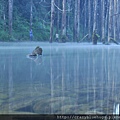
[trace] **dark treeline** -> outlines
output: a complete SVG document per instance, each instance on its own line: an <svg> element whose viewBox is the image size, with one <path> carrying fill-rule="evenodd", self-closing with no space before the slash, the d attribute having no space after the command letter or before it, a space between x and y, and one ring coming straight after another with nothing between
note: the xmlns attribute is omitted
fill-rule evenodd
<svg viewBox="0 0 120 120"><path fill-rule="evenodd" d="M119 25L120 19L120 0L0 0L0 40L3 41L20 41L29 40L29 32L31 28L33 30L34 40L43 41L48 41L52 42L55 41L55 35L59 33L59 42L73 41L74 42L87 41L91 41L92 39L92 35L94 30L96 30L98 35L100 36L99 41L109 41L112 39L119 41L120 37L120 23Z"/></svg>

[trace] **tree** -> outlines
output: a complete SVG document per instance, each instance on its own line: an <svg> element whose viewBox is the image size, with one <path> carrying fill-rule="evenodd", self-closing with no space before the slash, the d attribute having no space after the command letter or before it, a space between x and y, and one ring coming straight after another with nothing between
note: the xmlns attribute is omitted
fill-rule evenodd
<svg viewBox="0 0 120 120"><path fill-rule="evenodd" d="M12 33L12 28L13 16L12 18L13 14L13 0L9 0L9 33L11 37Z"/></svg>
<svg viewBox="0 0 120 120"><path fill-rule="evenodd" d="M57 33L59 33L60 25L59 26L60 22L60 10L57 9ZM57 6L61 5L60 4L60 0L58 0L57 4L58 2Z"/></svg>
<svg viewBox="0 0 120 120"><path fill-rule="evenodd" d="M117 37L118 39L117 34L117 26L118 14L117 16L118 11L117 7L118 1L116 0L114 0L114 14L115 14L117 15L113 15L113 20L114 32L114 39L115 41Z"/></svg>
<svg viewBox="0 0 120 120"><path fill-rule="evenodd" d="M109 13L109 0L107 0L105 3L105 37L108 37L108 25ZM106 40L105 38L105 41L108 41L108 39Z"/></svg>
<svg viewBox="0 0 120 120"><path fill-rule="evenodd" d="M33 0L30 0L30 29L32 29L32 25L33 15Z"/></svg>
<svg viewBox="0 0 120 120"><path fill-rule="evenodd" d="M54 9L54 4L55 0L51 0L51 17L50 30L50 38L49 42L51 43L53 40L53 35L54 23L54 18L55 10L54 12L55 7Z"/></svg>
<svg viewBox="0 0 120 120"><path fill-rule="evenodd" d="M71 36L72 35L68 32L71 32L71 27L70 22L71 24L71 20L72 14L71 16L72 10L72 0L68 0L67 3L68 12L67 13L67 20L66 25L67 23L66 27L67 25L67 34L66 32L67 36Z"/></svg>
<svg viewBox="0 0 120 120"><path fill-rule="evenodd" d="M77 16L77 3L78 5L77 1L79 0L75 0L74 13L74 24L73 33L73 37L74 43L76 41L77 37L77 23L78 25Z"/></svg>
<svg viewBox="0 0 120 120"><path fill-rule="evenodd" d="M84 18L83 16L84 19L83 24L84 22L83 32L83 36L87 34L86 33L87 28L86 30L87 26L87 1L89 0L84 0L84 6L83 10L84 12L84 16L83 14Z"/></svg>
<svg viewBox="0 0 120 120"><path fill-rule="evenodd" d="M102 28L102 41L106 40L105 39L105 1L103 0L101 0L102 6L102 26L101 24Z"/></svg>
<svg viewBox="0 0 120 120"><path fill-rule="evenodd" d="M77 42L79 41L80 27L80 0L76 0L75 2L74 15L74 23L73 36L74 41L78 41Z"/></svg>
<svg viewBox="0 0 120 120"><path fill-rule="evenodd" d="M112 0L110 0L109 5L109 13L108 26L108 42L110 42L110 38L112 35Z"/></svg>
<svg viewBox="0 0 120 120"><path fill-rule="evenodd" d="M62 15L62 42L66 42L66 38L67 40L66 35L66 0L63 0L62 3L63 8Z"/></svg>
<svg viewBox="0 0 120 120"><path fill-rule="evenodd" d="M91 31L91 0L88 0L88 29L89 39L92 38Z"/></svg>
<svg viewBox="0 0 120 120"><path fill-rule="evenodd" d="M4 0L1 1L2 3L1 2L2 6L2 15L1 16L2 20L0 21L4 21L3 22L2 26L3 25L2 27L5 32L6 30L6 11L7 7L6 3L8 3Z"/></svg>
<svg viewBox="0 0 120 120"><path fill-rule="evenodd" d="M58 33L63 41L64 42L66 42L67 37L72 38L74 42L78 42L81 34L91 37L94 30L97 29L97 33L101 35L103 41L104 39L108 37L108 42L110 38L111 35L114 39L116 39L120 38L120 33L118 32L120 29L119 20L120 22L120 14L119 16L120 10L120 1L118 0L47 0L15 0L14 3L14 7L13 4L13 0L1 0L0 3L0 34L0 38L1 40L5 40L4 38L8 39L9 36L13 36L15 39L20 40L25 40L29 39L29 35L28 32L31 27L34 31L34 35L37 40L48 40L49 38L49 42L52 42L54 37L54 32Z"/></svg>
<svg viewBox="0 0 120 120"><path fill-rule="evenodd" d="M80 35L79 37L80 33L80 0L78 0L77 5L77 42L79 42L79 39Z"/></svg>
<svg viewBox="0 0 120 120"><path fill-rule="evenodd" d="M97 20L96 22L97 18L97 0L94 0L94 12L93 25L93 32L96 28L97 30Z"/></svg>

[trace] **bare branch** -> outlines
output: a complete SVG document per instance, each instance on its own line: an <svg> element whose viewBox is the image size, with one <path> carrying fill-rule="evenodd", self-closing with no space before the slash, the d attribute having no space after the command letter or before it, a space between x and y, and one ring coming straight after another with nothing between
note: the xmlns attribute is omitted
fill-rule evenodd
<svg viewBox="0 0 120 120"><path fill-rule="evenodd" d="M54 3L54 6L59 10L62 12L64 11L61 9ZM64 10L68 12L69 12L73 10L74 9L69 9L71 10Z"/></svg>
<svg viewBox="0 0 120 120"><path fill-rule="evenodd" d="M116 14L111 15L111 17L118 15L120 15L120 13L116 13Z"/></svg>
<svg viewBox="0 0 120 120"><path fill-rule="evenodd" d="M54 6L59 10L62 12L64 10L60 9L54 2Z"/></svg>

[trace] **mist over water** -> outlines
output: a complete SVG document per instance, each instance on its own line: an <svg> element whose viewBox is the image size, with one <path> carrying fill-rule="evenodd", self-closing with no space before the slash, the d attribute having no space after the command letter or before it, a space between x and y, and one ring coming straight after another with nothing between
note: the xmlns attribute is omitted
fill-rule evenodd
<svg viewBox="0 0 120 120"><path fill-rule="evenodd" d="M22 43L1 43L0 48L0 110L1 114L5 113L9 114L10 113L30 113L49 114L53 113L62 114L74 114L72 113L81 114L93 113L106 114L113 114L114 106L120 102L120 79L119 81L120 73L120 63L119 65L120 57L120 47L115 45L108 45L110 46L100 44L96 45L92 45L91 43L45 43L33 42L29 43L26 42ZM36 46L40 46L43 50L43 55L36 58L29 58L28 56L33 50Z"/></svg>

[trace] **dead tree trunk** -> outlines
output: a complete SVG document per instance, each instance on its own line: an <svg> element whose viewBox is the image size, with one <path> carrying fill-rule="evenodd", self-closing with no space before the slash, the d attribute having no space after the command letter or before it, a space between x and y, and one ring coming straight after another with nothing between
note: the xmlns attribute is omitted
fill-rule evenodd
<svg viewBox="0 0 120 120"><path fill-rule="evenodd" d="M120 40L120 32L119 31L120 31L120 24L119 23L120 23L120 15L118 15L118 18L117 17L118 21L117 20L118 34L117 35L118 35L118 39ZM119 0L117 0L117 2L118 4L117 4L117 9L119 14L120 13L120 1ZM120 41L119 42L120 42Z"/></svg>
<svg viewBox="0 0 120 120"><path fill-rule="evenodd" d="M83 29L84 27L83 32L83 37L86 33L87 21L87 6L86 8L87 4L87 1L89 0L84 0L84 25Z"/></svg>
<svg viewBox="0 0 120 120"><path fill-rule="evenodd" d="M3 4L3 15L2 13L3 19L3 28L5 32L6 30L6 10L7 6L6 5L6 1L2 0Z"/></svg>
<svg viewBox="0 0 120 120"><path fill-rule="evenodd" d="M33 0L31 0L30 3L30 29L32 29L32 25L33 15Z"/></svg>
<svg viewBox="0 0 120 120"><path fill-rule="evenodd" d="M109 15L109 0L107 0L105 4L106 8L105 14L106 12L105 17L105 36L108 36L108 27ZM105 43L107 41L109 41L105 39Z"/></svg>
<svg viewBox="0 0 120 120"><path fill-rule="evenodd" d="M114 40L118 39L117 38L117 22L118 16L116 15L112 17L114 18L113 19L114 31ZM114 14L116 14L118 13L117 6L118 2L117 4L117 0L114 0Z"/></svg>
<svg viewBox="0 0 120 120"><path fill-rule="evenodd" d="M50 38L49 42L51 43L53 40L53 35L54 23L54 0L51 0L51 17L50 30Z"/></svg>
<svg viewBox="0 0 120 120"><path fill-rule="evenodd" d="M74 21L73 34L73 41L75 42L77 38L77 23L78 25L77 20L77 3L78 5L77 0L75 0L75 4L74 13Z"/></svg>
<svg viewBox="0 0 120 120"><path fill-rule="evenodd" d="M102 42L105 43L105 1L103 0L101 1L102 5Z"/></svg>
<svg viewBox="0 0 120 120"><path fill-rule="evenodd" d="M80 31L80 0L78 0L77 5L77 36L76 34L77 38L77 42L79 42L79 39L80 35L79 37Z"/></svg>
<svg viewBox="0 0 120 120"><path fill-rule="evenodd" d="M67 28L67 33L65 33L69 36L70 25L70 21L71 15L70 17L71 7L71 1L73 0L68 0L67 6L68 8L67 21L67 26L66 24Z"/></svg>
<svg viewBox="0 0 120 120"><path fill-rule="evenodd" d="M92 37L91 33L92 35L91 30L91 0L88 0L88 28L89 40L89 42Z"/></svg>
<svg viewBox="0 0 120 120"><path fill-rule="evenodd" d="M112 0L110 0L109 5L109 13L108 26L108 42L110 42L110 38L112 34L112 15L111 17L112 13Z"/></svg>
<svg viewBox="0 0 120 120"><path fill-rule="evenodd" d="M63 5L62 18L62 36L61 39L62 37L62 42L66 42L67 37L66 36L66 0L63 0L63 4L62 7Z"/></svg>
<svg viewBox="0 0 120 120"><path fill-rule="evenodd" d="M97 26L96 22L97 16L97 0L94 0L94 12L93 25L93 31L95 31L97 27L96 24Z"/></svg>
<svg viewBox="0 0 120 120"><path fill-rule="evenodd" d="M60 12L57 8L57 31L55 32L59 33L59 30L60 26L59 28L60 20ZM58 0L57 4L58 3L57 5L59 6L60 4L60 0Z"/></svg>
<svg viewBox="0 0 120 120"><path fill-rule="evenodd" d="M12 19L13 15L13 0L9 0L9 14L8 12L9 16L9 35L12 36L12 23L13 17Z"/></svg>

